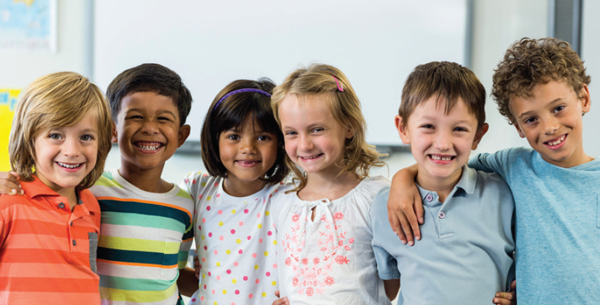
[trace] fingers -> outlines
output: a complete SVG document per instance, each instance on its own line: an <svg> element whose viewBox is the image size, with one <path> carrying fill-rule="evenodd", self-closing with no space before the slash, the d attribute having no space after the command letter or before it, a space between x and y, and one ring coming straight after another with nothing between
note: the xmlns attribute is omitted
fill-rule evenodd
<svg viewBox="0 0 600 305"><path fill-rule="evenodd" d="M281 298L276 300L271 304L274 305L288 305L290 304L288 299L286 298L288 297L283 297L285 298Z"/></svg>
<svg viewBox="0 0 600 305"><path fill-rule="evenodd" d="M407 241L402 229L399 218L397 216L394 211L392 211L388 210L388 219L393 230L400 239L403 244L407 244Z"/></svg>
<svg viewBox="0 0 600 305"><path fill-rule="evenodd" d="M280 298L280 291L278 290L276 290L275 293L274 293L277 298Z"/></svg>
<svg viewBox="0 0 600 305"><path fill-rule="evenodd" d="M516 291L516 280L513 280L511 283L510 287L512 291Z"/></svg>
<svg viewBox="0 0 600 305"><path fill-rule="evenodd" d="M14 195L18 194L23 195L24 193L17 179L18 174L14 172L0 172L0 194L5 194Z"/></svg>
<svg viewBox="0 0 600 305"><path fill-rule="evenodd" d="M405 214L404 212L400 212L397 216L399 218L401 225L403 234L404 234L408 244L411 246L414 245L413 230L412 232L410 221L409 219L406 219L411 216Z"/></svg>
<svg viewBox="0 0 600 305"><path fill-rule="evenodd" d="M194 264L195 274L198 279L200 279L200 266L198 257L196 256L194 259Z"/></svg>
<svg viewBox="0 0 600 305"><path fill-rule="evenodd" d="M514 292L498 292L493 300L493 303L496 304L508 305L517 304L515 303L516 299L516 296Z"/></svg>

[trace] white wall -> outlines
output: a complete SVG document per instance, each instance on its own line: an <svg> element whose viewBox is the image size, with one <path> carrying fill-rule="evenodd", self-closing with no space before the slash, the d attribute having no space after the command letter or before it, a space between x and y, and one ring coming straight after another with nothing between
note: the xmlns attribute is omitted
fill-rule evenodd
<svg viewBox="0 0 600 305"><path fill-rule="evenodd" d="M36 78L51 73L61 71L73 71L88 77L92 75L91 12L92 0L58 0L57 5L57 53L34 53L30 54L6 53L0 53L0 88L22 89Z"/></svg>
<svg viewBox="0 0 600 305"><path fill-rule="evenodd" d="M584 149L587 154L593 157L600 157L600 142L597 137L600 129L600 105L594 103L596 97L600 97L600 40L598 36L598 29L600 29L600 19L597 17L600 12L600 1L594 0L584 0L583 5L583 21L581 57L585 61L584 65L588 74L592 76L592 81L589 86L592 104L591 111L584 116L584 131L583 135Z"/></svg>

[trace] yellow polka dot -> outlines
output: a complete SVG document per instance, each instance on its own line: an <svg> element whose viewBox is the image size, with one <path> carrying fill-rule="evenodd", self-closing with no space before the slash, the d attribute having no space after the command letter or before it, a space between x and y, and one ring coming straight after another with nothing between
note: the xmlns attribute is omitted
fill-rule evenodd
<svg viewBox="0 0 600 305"><path fill-rule="evenodd" d="M258 227L260 229L262 229L262 224L258 224L257 228Z"/></svg>
<svg viewBox="0 0 600 305"><path fill-rule="evenodd" d="M265 251L264 254L264 256L268 256L269 252L268 254L268 251Z"/></svg>
<svg viewBox="0 0 600 305"><path fill-rule="evenodd" d="M274 245L277 245L277 241L275 239L273 242Z"/></svg>
<svg viewBox="0 0 600 305"><path fill-rule="evenodd" d="M265 293L264 291L262 294L262 297L266 297L267 295L266 291Z"/></svg>
<svg viewBox="0 0 600 305"><path fill-rule="evenodd" d="M206 278L206 274L203 273L202 276L203 279Z"/></svg>
<svg viewBox="0 0 600 305"><path fill-rule="evenodd" d="M276 286L277 284L277 282L276 281L272 281L272 286Z"/></svg>
<svg viewBox="0 0 600 305"><path fill-rule="evenodd" d="M220 265L220 262L217 262L216 265L218 267L220 267L221 263Z"/></svg>
<svg viewBox="0 0 600 305"><path fill-rule="evenodd" d="M237 213L236 212L235 208L234 211L233 209L231 213L233 214Z"/></svg>
<svg viewBox="0 0 600 305"><path fill-rule="evenodd" d="M202 182L201 185L203 187L205 187L207 183L206 182Z"/></svg>
<svg viewBox="0 0 600 305"><path fill-rule="evenodd" d="M228 292L225 290L223 290L223 294L226 294Z"/></svg>
<svg viewBox="0 0 600 305"><path fill-rule="evenodd" d="M216 302L215 300L214 305L217 305L217 301Z"/></svg>
<svg viewBox="0 0 600 305"><path fill-rule="evenodd" d="M241 239L236 239L236 243L239 244L241 243Z"/></svg>
<svg viewBox="0 0 600 305"><path fill-rule="evenodd" d="M219 226L223 226L223 222L221 222L223 221L219 222Z"/></svg>
<svg viewBox="0 0 600 305"><path fill-rule="evenodd" d="M206 200L209 201L210 201L211 197L212 196L208 196Z"/></svg>
<svg viewBox="0 0 600 305"><path fill-rule="evenodd" d="M228 250L226 250L226 254L231 254L231 252L228 248Z"/></svg>
<svg viewBox="0 0 600 305"><path fill-rule="evenodd" d="M236 284L237 282L236 278L235 280L234 278L232 281L233 284Z"/></svg>
<svg viewBox="0 0 600 305"><path fill-rule="evenodd" d="M265 215L268 216L270 215L270 212L269 211L265 211Z"/></svg>
<svg viewBox="0 0 600 305"><path fill-rule="evenodd" d="M255 265L255 270L258 270L259 269L259 265Z"/></svg>
<svg viewBox="0 0 600 305"><path fill-rule="evenodd" d="M201 239L204 240L205 240L205 236L203 235L201 235Z"/></svg>

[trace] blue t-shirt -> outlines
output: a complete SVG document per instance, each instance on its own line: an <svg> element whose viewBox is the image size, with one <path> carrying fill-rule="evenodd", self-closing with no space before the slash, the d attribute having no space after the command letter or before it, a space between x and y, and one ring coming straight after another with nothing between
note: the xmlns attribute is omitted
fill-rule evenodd
<svg viewBox="0 0 600 305"><path fill-rule="evenodd" d="M478 169L497 173L503 177L510 187L515 200L516 216L516 270L518 303L525 304L600 304L600 207L599 203L600 183L600 161L596 159L590 162L571 168L558 167L543 160L540 154L529 148L511 148L491 154L481 154L470 160L469 166Z"/></svg>
<svg viewBox="0 0 600 305"><path fill-rule="evenodd" d="M514 267L513 252L515 247L512 230L514 207L512 195L506 183L497 175L474 170L464 166L461 178L443 204L436 193L419 187L425 213L425 221L421 227L422 239L413 246L403 245L393 232L388 220L387 206L389 187L384 188L377 196L371 210L373 233L372 244L376 259L379 276L383 279L401 278L401 288L398 304L467 304L471 305L490 304L496 293L500 291L508 291L514 276Z"/></svg>

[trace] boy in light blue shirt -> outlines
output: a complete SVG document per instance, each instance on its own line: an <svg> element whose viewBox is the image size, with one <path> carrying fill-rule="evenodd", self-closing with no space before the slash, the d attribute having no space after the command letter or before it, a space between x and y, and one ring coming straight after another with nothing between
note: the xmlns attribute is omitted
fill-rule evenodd
<svg viewBox="0 0 600 305"><path fill-rule="evenodd" d="M583 115L590 110L589 78L580 58L567 43L553 38L529 39L524 38L509 48L494 75L493 94L498 103L500 111L516 129L521 137L526 138L532 148L511 148L491 154L481 154L471 160L468 166L498 173L508 183L515 198L516 214L516 273L518 292L518 301L524 304L597 304L600 299L600 216L599 207L600 161L585 154L582 141ZM404 223L415 223L422 213L416 213L410 208L395 208L404 204L413 193L407 181L411 179L408 171L398 175L397 186L406 193L389 203L394 215L400 209ZM413 226L415 236L419 235L418 226ZM411 231L408 224L404 231Z"/></svg>
<svg viewBox="0 0 600 305"><path fill-rule="evenodd" d="M396 126L403 143L411 145L412 154L417 161L418 169L416 180L424 204L426 221L421 229L424 240L413 247L402 244L397 238L388 221L387 207L389 188L383 189L376 198L371 211L373 227L373 238L372 243L377 262L379 275L382 279L401 279L400 304L490 304L497 291L509 291L514 276L513 261L514 242L512 230L514 206L512 195L506 183L497 175L474 170L466 166L471 150L475 149L489 127L485 122L485 90L472 71L455 63L445 62L432 62L418 67L409 75L403 90L402 101L396 121ZM508 293L499 304L511 304L512 294Z"/></svg>

